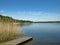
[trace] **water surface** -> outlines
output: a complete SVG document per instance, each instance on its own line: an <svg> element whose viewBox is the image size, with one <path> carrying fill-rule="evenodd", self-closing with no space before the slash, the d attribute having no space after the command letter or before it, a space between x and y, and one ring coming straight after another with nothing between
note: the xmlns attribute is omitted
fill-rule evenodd
<svg viewBox="0 0 60 45"><path fill-rule="evenodd" d="M60 23L33 23L31 24L27 24L20 26L20 27L25 34L29 36L33 37L33 41L32 39L31 41L21 45L60 45Z"/></svg>

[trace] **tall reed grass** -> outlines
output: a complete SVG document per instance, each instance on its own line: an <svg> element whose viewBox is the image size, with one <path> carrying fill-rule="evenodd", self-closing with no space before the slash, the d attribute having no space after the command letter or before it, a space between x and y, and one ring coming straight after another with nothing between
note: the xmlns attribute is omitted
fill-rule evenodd
<svg viewBox="0 0 60 45"><path fill-rule="evenodd" d="M0 22L0 43L12 40L17 38L17 35L21 34L21 32L17 31L17 25L13 23L8 23Z"/></svg>

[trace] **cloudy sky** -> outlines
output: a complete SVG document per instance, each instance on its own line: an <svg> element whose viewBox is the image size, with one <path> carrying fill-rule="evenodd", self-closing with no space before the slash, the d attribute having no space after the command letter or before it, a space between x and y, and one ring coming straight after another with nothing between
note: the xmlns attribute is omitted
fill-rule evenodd
<svg viewBox="0 0 60 45"><path fill-rule="evenodd" d="M60 22L60 0L0 0L0 14L1 14L13 17L13 18L18 19L28 20L37 21L51 21L55 20L53 21L59 20Z"/></svg>

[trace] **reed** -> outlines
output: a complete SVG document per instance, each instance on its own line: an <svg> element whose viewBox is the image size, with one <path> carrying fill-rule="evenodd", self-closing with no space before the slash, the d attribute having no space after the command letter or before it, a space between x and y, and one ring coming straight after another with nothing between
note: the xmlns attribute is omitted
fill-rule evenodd
<svg viewBox="0 0 60 45"><path fill-rule="evenodd" d="M12 40L17 38L17 35L21 34L21 32L17 31L17 25L13 23L6 23L0 22L0 43Z"/></svg>

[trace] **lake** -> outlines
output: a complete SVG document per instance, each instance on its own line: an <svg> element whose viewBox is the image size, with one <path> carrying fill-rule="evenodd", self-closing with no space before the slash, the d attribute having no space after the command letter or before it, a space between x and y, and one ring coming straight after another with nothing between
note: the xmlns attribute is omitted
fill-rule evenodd
<svg viewBox="0 0 60 45"><path fill-rule="evenodd" d="M60 23L30 23L32 24L28 24L20 25L21 30L25 33L23 34L25 34L29 36L33 37L33 40L30 41L23 44L21 45L60 45Z"/></svg>

